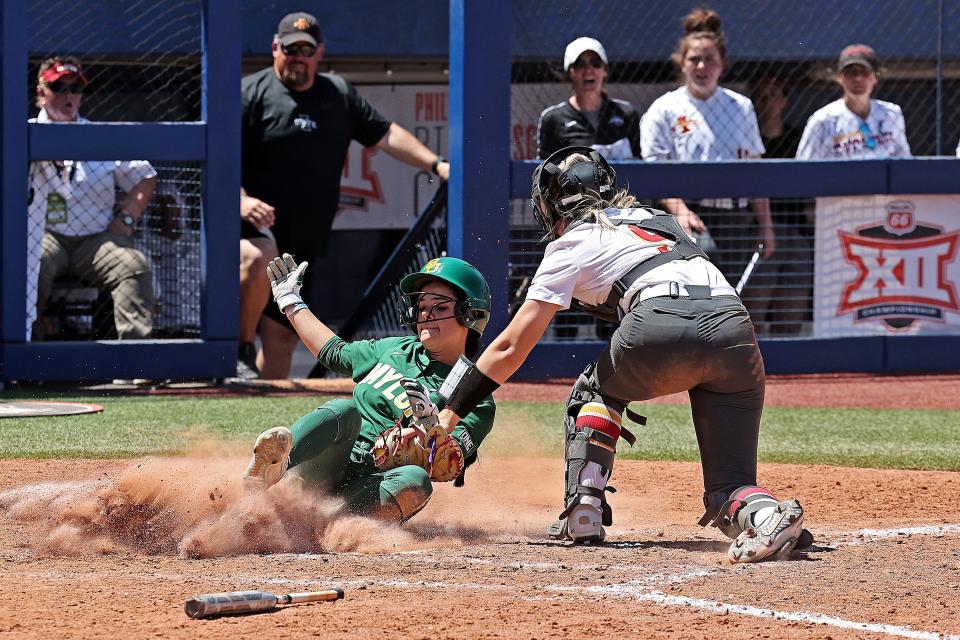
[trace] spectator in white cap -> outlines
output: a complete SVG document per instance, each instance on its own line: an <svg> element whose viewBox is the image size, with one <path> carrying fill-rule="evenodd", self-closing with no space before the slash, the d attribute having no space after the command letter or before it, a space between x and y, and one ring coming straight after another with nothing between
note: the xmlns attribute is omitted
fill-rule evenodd
<svg viewBox="0 0 960 640"><path fill-rule="evenodd" d="M639 114L631 103L623 100L611 99L603 88L608 75L608 56L603 46L596 38L580 37L567 44L562 63L573 87L573 95L563 102L549 107L542 112L538 123L537 146L539 159L544 159L561 149L570 146L588 146L597 150L611 161L640 158ZM556 337L573 338L577 331L577 318L561 314L553 323ZM605 327L597 326L601 338L606 338Z"/></svg>
<svg viewBox="0 0 960 640"><path fill-rule="evenodd" d="M562 103L549 107L542 112L538 127L538 158L543 159L562 148L576 145L594 147L610 160L638 158L640 154L639 133L639 114L629 102L610 98L603 87L608 75L608 57L603 45L594 38L580 37L567 44L563 59L564 69L572 83L573 95Z"/></svg>

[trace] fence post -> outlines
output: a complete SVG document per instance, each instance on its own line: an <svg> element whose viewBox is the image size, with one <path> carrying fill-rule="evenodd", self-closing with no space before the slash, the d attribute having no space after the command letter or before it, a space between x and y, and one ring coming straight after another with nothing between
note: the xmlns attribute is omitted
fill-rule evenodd
<svg viewBox="0 0 960 640"><path fill-rule="evenodd" d="M451 158L450 191L448 209L448 252L475 265L488 280L493 298L493 312L486 334L493 337L506 325L509 300L508 274L509 246L509 148L511 47L509 39L513 3L507 0L491 3L450 0L450 103L449 150Z"/></svg>
<svg viewBox="0 0 960 640"><path fill-rule="evenodd" d="M26 4L23 0L4 0L0 5L0 50L2 69L0 89L0 138L2 145L0 160L0 255L0 344L25 342L26 316L27 195L27 94L27 27ZM0 373L2 373L5 358L0 357Z"/></svg>
<svg viewBox="0 0 960 640"><path fill-rule="evenodd" d="M237 340L239 312L239 282L237 271L239 260L240 220L239 216L241 96L240 91L242 30L240 13L232 0L204 0L201 37L203 80L201 115L206 124L206 158L204 167L202 229L204 289L201 314L204 340Z"/></svg>

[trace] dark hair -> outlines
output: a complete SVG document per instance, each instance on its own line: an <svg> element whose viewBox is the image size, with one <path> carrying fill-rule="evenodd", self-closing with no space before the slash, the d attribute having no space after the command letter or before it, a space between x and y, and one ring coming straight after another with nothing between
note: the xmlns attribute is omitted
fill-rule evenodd
<svg viewBox="0 0 960 640"><path fill-rule="evenodd" d="M714 10L706 8L697 8L683 18L683 24L684 34L679 41L676 51L672 54L671 59L678 67L682 67L684 56L694 40L703 39L710 40L717 48L722 60L726 61L726 44L722 29L722 21L720 17Z"/></svg>
<svg viewBox="0 0 960 640"><path fill-rule="evenodd" d="M480 334L474 330L469 330L467 335L464 353L465 356L471 360L475 360L476 357L480 350Z"/></svg>

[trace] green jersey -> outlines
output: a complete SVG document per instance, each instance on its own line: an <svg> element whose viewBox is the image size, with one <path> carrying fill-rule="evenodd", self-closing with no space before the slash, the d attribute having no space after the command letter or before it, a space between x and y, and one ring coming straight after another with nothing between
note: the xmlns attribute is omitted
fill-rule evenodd
<svg viewBox="0 0 960 640"><path fill-rule="evenodd" d="M437 391L450 371L451 366L432 360L417 337L408 336L352 342L348 343L338 337L331 338L320 351L318 359L322 365L331 370L351 377L357 384L352 394L362 422L357 444L370 451L377 436L395 424L409 404L401 383L403 377L415 378L427 388L433 401L442 409L444 405ZM477 448L492 428L495 414L495 406L492 396L488 396L470 413L462 418L453 434L463 449L465 458L468 465L475 459Z"/></svg>

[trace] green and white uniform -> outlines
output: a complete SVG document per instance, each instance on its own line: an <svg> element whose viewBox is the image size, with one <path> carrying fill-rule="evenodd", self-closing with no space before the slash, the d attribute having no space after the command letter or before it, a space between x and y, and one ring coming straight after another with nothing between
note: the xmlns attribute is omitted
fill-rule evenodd
<svg viewBox="0 0 960 640"><path fill-rule="evenodd" d="M349 376L357 382L352 399L338 399L328 402L296 422L291 428L294 440L290 458L290 470L310 483L344 497L348 509L357 513L368 513L395 502L401 509L405 521L425 506L432 492L432 485L426 471L418 466L408 465L381 472L374 467L371 450L378 435L393 426L409 403L401 383L403 377L417 378L430 392L431 398L441 409L443 405L437 391L452 367L431 359L422 344L415 336L349 342L336 337L329 339L318 355L319 362L328 369ZM460 421L453 435L462 448L467 466L476 460L477 448L493 427L495 405L491 395Z"/></svg>

